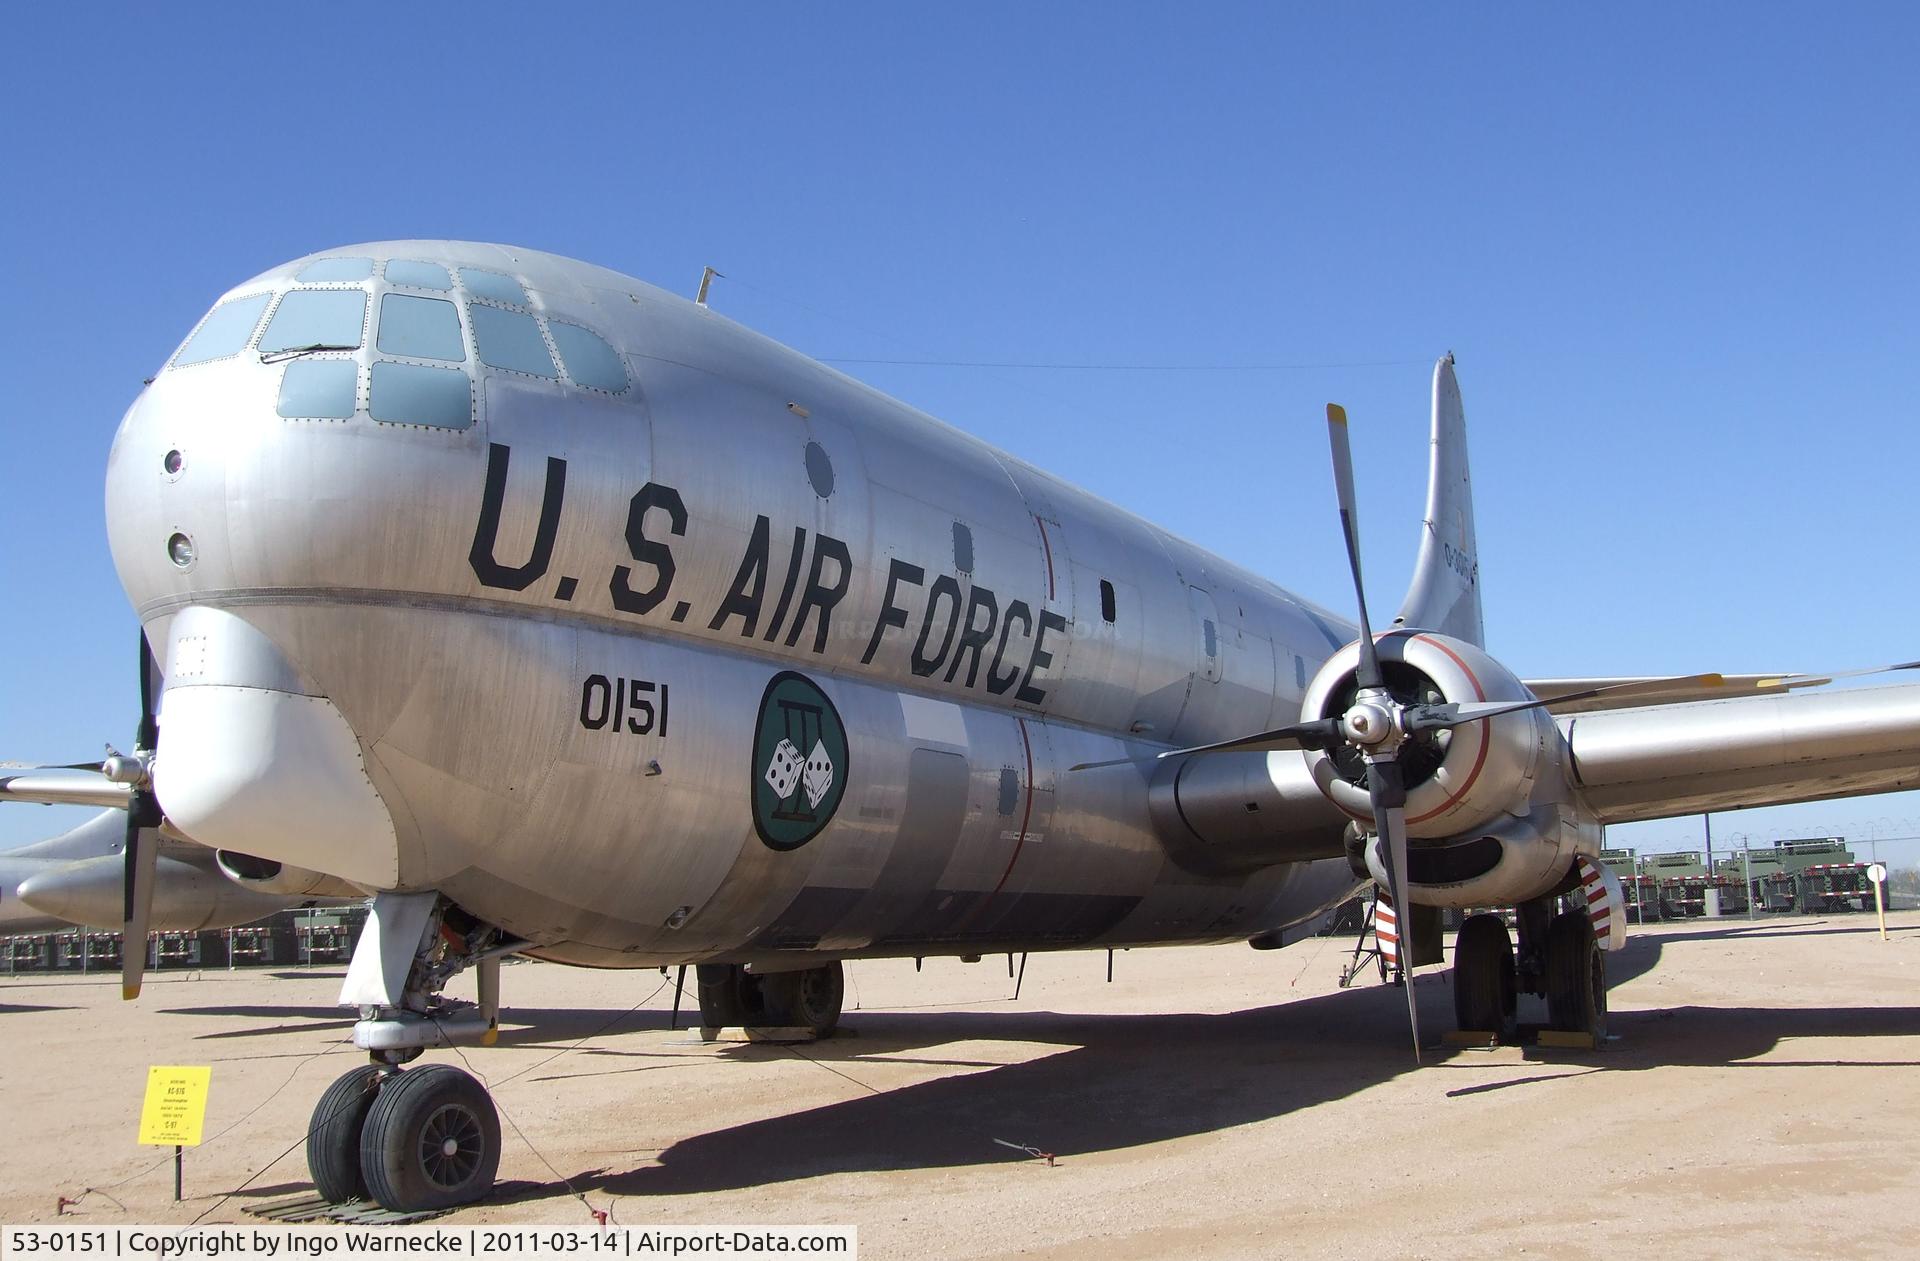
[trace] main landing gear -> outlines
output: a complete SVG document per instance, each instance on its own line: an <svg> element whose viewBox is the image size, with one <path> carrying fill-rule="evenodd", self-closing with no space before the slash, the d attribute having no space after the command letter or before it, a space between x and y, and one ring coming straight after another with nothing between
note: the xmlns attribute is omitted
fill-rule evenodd
<svg viewBox="0 0 1920 1261"><path fill-rule="evenodd" d="M843 1005L844 979L842 964L837 961L803 970L766 973L753 972L736 965L699 965L697 969L698 1001L703 1026L710 1029L733 1027L786 1031L814 1037L827 1037L836 1028Z"/></svg>
<svg viewBox="0 0 1920 1261"><path fill-rule="evenodd" d="M350 967L341 1001L361 1008L354 1043L369 1052L371 1062L343 1074L324 1092L313 1114L306 1141L308 1165L317 1193L333 1203L366 1198L397 1212L438 1211L478 1200L492 1190L500 1158L501 1133L497 1112L484 1086L467 1072L443 1063L402 1070L426 1049L467 1041L490 1044L497 1034L499 961L527 944L479 922L434 894L378 895ZM448 1000L440 992L450 978L469 966L478 970L479 1003Z"/></svg>
<svg viewBox="0 0 1920 1261"><path fill-rule="evenodd" d="M1557 899L1543 897L1517 907L1518 949L1511 942L1503 919L1494 913L1469 916L1457 934L1453 981L1456 1016L1460 1030L1493 1033L1502 1041L1511 1041L1517 1033L1517 997L1522 992L1546 998L1550 1027L1556 1031L1587 1035L1598 1048L1607 1035L1605 956L1586 912L1576 909L1554 914Z"/></svg>

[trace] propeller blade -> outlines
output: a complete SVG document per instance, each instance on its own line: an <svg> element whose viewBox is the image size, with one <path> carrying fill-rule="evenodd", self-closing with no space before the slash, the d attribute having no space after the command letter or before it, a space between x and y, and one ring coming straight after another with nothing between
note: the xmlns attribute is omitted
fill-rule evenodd
<svg viewBox="0 0 1920 1261"><path fill-rule="evenodd" d="M0 776L0 801L11 800L44 805L61 804L124 808L128 804L130 791L127 786L107 780L96 771L89 775L64 773L42 774L33 772Z"/></svg>
<svg viewBox="0 0 1920 1261"><path fill-rule="evenodd" d="M1163 751L1146 758L1123 758L1077 764L1068 768L1070 772L1162 760L1175 757L1231 751L1280 750L1322 747L1338 737L1338 722L1332 718L1298 723L1264 732L1213 743Z"/></svg>
<svg viewBox="0 0 1920 1261"><path fill-rule="evenodd" d="M147 777L146 766L157 746L158 727L154 709L157 669L151 646L143 627L139 643L139 681L141 710L132 769L139 778L132 786L128 804L124 858L122 938L122 978L123 1000L135 999L141 991L146 960L162 814Z"/></svg>
<svg viewBox="0 0 1920 1261"><path fill-rule="evenodd" d="M1355 592L1359 624L1359 662L1355 678L1360 689L1379 688L1384 684L1366 606L1362 577L1356 503L1346 413L1341 405L1329 403L1326 408L1338 506Z"/></svg>
<svg viewBox="0 0 1920 1261"><path fill-rule="evenodd" d="M157 748L157 723L154 706L154 695L158 670L148 637L142 627L139 639L139 656L141 715L136 738L136 750L149 753Z"/></svg>
<svg viewBox="0 0 1920 1261"><path fill-rule="evenodd" d="M1882 673L1920 669L1920 661L1907 662L1821 674L1786 675L1759 680L1756 686L1764 688L1775 687L1790 689L1822 685L1838 680Z"/></svg>
<svg viewBox="0 0 1920 1261"><path fill-rule="evenodd" d="M1409 935L1413 914L1411 902L1405 895L1407 864L1407 838L1404 814L1406 798L1403 775L1397 759L1387 757L1368 761L1369 793L1375 816L1376 829L1384 842L1383 855L1388 877L1388 894L1401 924L1399 958L1402 981L1406 994L1410 1027L1416 1064L1421 1060L1417 1004L1410 961L1412 946Z"/></svg>
<svg viewBox="0 0 1920 1261"><path fill-rule="evenodd" d="M122 1000L131 1000L139 996L146 964L148 934L152 908L155 868L159 845L158 827L143 821L159 815L150 793L136 790L134 804L128 809L124 862L122 934Z"/></svg>
<svg viewBox="0 0 1920 1261"><path fill-rule="evenodd" d="M1618 700L1640 695L1658 694L1684 688L1710 688L1722 686L1727 681L1719 673L1642 680L1523 701L1442 703L1409 709L1404 720L1408 733L1445 729L1514 712L1600 697Z"/></svg>

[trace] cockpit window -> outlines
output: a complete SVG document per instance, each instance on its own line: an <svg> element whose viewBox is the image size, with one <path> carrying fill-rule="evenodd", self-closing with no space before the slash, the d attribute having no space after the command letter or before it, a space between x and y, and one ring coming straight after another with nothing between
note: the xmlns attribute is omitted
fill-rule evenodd
<svg viewBox="0 0 1920 1261"><path fill-rule="evenodd" d="M367 298L364 290L294 290L284 296L269 321L259 347L262 354L312 348L337 349L356 349L361 345Z"/></svg>
<svg viewBox="0 0 1920 1261"><path fill-rule="evenodd" d="M470 426L472 404L470 379L464 371L404 363L380 361L371 368L370 413L374 420L396 424L409 424L462 430Z"/></svg>
<svg viewBox="0 0 1920 1261"><path fill-rule="evenodd" d="M464 362L466 357L456 306L450 301L390 293L382 296L377 346L381 352L405 357Z"/></svg>
<svg viewBox="0 0 1920 1261"><path fill-rule="evenodd" d="M486 306L470 305L468 309L479 357L488 366L554 379L558 376L545 342L534 319L526 314Z"/></svg>
<svg viewBox="0 0 1920 1261"><path fill-rule="evenodd" d="M517 280L502 274L481 269L461 268L459 277L470 295L477 298L518 306L529 306L530 302L525 291Z"/></svg>
<svg viewBox="0 0 1920 1261"><path fill-rule="evenodd" d="M372 260L363 258L321 258L307 265L296 277L300 283L358 282L370 279L372 272Z"/></svg>
<svg viewBox="0 0 1920 1261"><path fill-rule="evenodd" d="M272 294L263 293L233 299L216 306L176 355L173 363L176 367L200 363L236 354L246 347Z"/></svg>
<svg viewBox="0 0 1920 1261"><path fill-rule="evenodd" d="M438 264L409 260L389 260L385 266L385 277L391 284L438 291L449 291L452 287L451 277L446 269Z"/></svg>
<svg viewBox="0 0 1920 1261"><path fill-rule="evenodd" d="M550 320L548 328L570 378L577 384L588 388L618 394L628 389L629 380L624 364L612 347L596 334L586 328Z"/></svg>
<svg viewBox="0 0 1920 1261"><path fill-rule="evenodd" d="M348 359L321 360L305 359L288 363L285 369L277 405L277 413L284 418L315 419L349 419L355 414L358 364Z"/></svg>

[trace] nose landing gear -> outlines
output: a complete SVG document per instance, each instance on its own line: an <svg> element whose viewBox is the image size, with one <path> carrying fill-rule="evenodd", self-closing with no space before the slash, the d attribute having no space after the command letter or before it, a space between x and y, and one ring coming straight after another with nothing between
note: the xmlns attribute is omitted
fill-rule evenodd
<svg viewBox="0 0 1920 1261"><path fill-rule="evenodd" d="M335 1203L368 1198L396 1212L436 1211L479 1200L492 1189L500 1158L499 1116L484 1086L471 1075L445 1063L401 1069L428 1048L493 1040L498 1022L498 972L501 957L526 945L431 894L378 894L350 966L341 1002L361 1008L353 1039L373 1061L341 1076L324 1092L315 1108L306 1141L308 1164L318 1195ZM478 970L480 1003L454 1002L440 994L447 981L470 965Z"/></svg>

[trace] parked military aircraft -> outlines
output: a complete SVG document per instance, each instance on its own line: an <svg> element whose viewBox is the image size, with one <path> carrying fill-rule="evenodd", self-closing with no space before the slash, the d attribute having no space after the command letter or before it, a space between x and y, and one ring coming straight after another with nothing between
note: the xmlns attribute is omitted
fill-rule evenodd
<svg viewBox="0 0 1920 1261"><path fill-rule="evenodd" d="M1910 787L1920 780L1920 687L1802 693L1810 677L1524 683L1485 652L1463 412L1450 358L1434 370L1431 481L1415 582L1388 630L1346 620L714 313L609 270L513 247L409 240L331 251L271 269L223 295L126 413L106 470L113 560L144 627L140 737L64 797L129 807L126 921L145 915L154 842L162 830L369 890L374 909L341 993L372 1060L328 1088L307 1138L319 1190L414 1210L484 1195L499 1160L499 1122L483 1087L447 1064L398 1071L425 1047L488 1038L497 1018L499 960L510 953L603 968L697 964L703 1022L832 1028L847 958L1283 939L1370 880L1396 890L1413 963L1437 956L1439 907L1517 909L1518 947L1497 917L1473 915L1455 946L1457 1015L1472 1029L1512 1025L1517 991L1544 993L1556 1025L1598 1034L1605 1024L1604 958L1586 910L1558 910L1606 822ZM1359 542L1343 414L1329 409L1338 507L1358 592ZM47 775L0 780L0 795L48 800ZM479 971L478 1006L442 997L449 976ZM167 667L158 706L151 695L150 641Z"/></svg>
<svg viewBox="0 0 1920 1261"><path fill-rule="evenodd" d="M77 926L118 930L123 924L125 810L108 808L59 836L0 853L0 936L59 933ZM168 841L156 850L150 931L197 931L247 924L286 909L315 904L321 894L359 898L358 891L339 884L300 887L281 881L248 855L218 853L187 841Z"/></svg>

